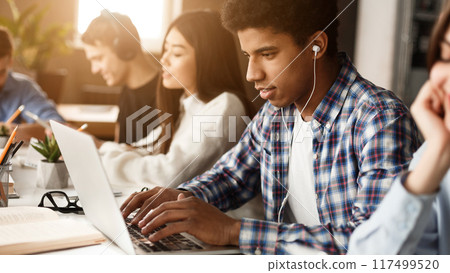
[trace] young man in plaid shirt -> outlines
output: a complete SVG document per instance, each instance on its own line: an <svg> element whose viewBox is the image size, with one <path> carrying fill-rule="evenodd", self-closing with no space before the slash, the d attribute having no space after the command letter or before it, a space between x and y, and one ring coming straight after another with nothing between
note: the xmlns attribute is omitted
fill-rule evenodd
<svg viewBox="0 0 450 273"><path fill-rule="evenodd" d="M147 192L131 195L121 208L125 218L136 208L141 208L134 220L145 234L166 223L172 223L148 238L155 241L174 233L187 232L208 243L220 245L238 245L243 253L274 254L295 253L298 246L309 246L333 254L346 253L348 239L355 227L370 217L390 187L394 177L407 168L414 152L420 146L416 127L407 109L392 92L379 88L360 76L346 55L337 51L337 5L335 0L228 0L222 14L224 25L238 35L242 51L249 58L247 80L254 83L262 98L268 100L250 124L237 145L220 159L212 169L175 189L155 188ZM265 220L230 218L223 212L240 206L262 192Z"/></svg>

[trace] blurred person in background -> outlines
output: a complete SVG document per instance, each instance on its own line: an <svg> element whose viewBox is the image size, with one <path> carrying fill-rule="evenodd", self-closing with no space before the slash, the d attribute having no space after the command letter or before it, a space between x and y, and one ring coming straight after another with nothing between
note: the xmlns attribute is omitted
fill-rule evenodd
<svg viewBox="0 0 450 273"><path fill-rule="evenodd" d="M445 8L434 27L428 53L428 65L429 79L422 87L417 97L411 107L412 114L426 141L415 154L410 166L410 171L399 175L388 194L369 220L357 228L351 237L349 247L349 254L380 254L384 255L401 254L417 254L424 255L437 254L450 255L450 100L450 3Z"/></svg>
<svg viewBox="0 0 450 273"><path fill-rule="evenodd" d="M37 115L42 121L54 120L64 122L64 120L58 113L53 102L48 99L46 93L40 88L38 84L26 75L12 71L14 46L12 37L7 28L0 26L0 124L8 126L11 131L17 124L20 124L17 138L27 140L32 136L40 138L44 138L44 128L40 125L35 123L35 120L25 114L25 110ZM9 125L5 124L14 114L22 104L25 108Z"/></svg>
<svg viewBox="0 0 450 273"><path fill-rule="evenodd" d="M149 106L155 110L156 104L156 92L158 81L158 68L153 57L149 56L142 50L139 35L137 29L128 16L113 12L103 10L101 14L90 23L87 29L81 38L84 44L83 47L87 58L91 64L91 70L93 74L100 74L103 78L108 86L122 86L122 89L119 100L119 114L117 120L115 134L115 141L121 143L126 143L130 144L139 140L137 130L143 129L136 127L135 121L127 132L126 119L144 106ZM144 132L143 136L146 136L148 132Z"/></svg>

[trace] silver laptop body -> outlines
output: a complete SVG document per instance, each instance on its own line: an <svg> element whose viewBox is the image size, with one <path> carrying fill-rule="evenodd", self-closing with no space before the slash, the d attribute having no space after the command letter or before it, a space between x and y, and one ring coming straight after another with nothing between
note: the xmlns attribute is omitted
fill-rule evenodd
<svg viewBox="0 0 450 273"><path fill-rule="evenodd" d="M152 244L148 241L144 242L142 238L138 239L131 237L126 224L122 216L114 196L95 144L91 136L68 127L54 121L49 121L67 167L73 184L81 202L85 214L89 221L106 236L120 247L126 254L232 254L239 253L238 247L218 246L212 246L204 243L192 236L186 233L175 235L182 240L191 240L197 246L190 250L185 249L173 250L172 246L165 250L152 252L142 247L147 246L153 248Z"/></svg>

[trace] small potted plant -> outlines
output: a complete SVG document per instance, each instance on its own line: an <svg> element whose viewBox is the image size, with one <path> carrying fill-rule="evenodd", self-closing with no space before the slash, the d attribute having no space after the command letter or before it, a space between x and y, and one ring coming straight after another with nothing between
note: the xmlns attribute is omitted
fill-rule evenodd
<svg viewBox="0 0 450 273"><path fill-rule="evenodd" d="M31 146L46 158L39 162L37 173L37 186L42 188L49 189L64 188L68 186L68 181L69 175L64 161L60 160L61 154L60 150L56 141L53 135L50 137L46 136L44 141L39 140L37 144L31 144Z"/></svg>
<svg viewBox="0 0 450 273"><path fill-rule="evenodd" d="M9 127L4 124L1 124L0 127L0 148L4 148L9 138L9 136L10 132Z"/></svg>

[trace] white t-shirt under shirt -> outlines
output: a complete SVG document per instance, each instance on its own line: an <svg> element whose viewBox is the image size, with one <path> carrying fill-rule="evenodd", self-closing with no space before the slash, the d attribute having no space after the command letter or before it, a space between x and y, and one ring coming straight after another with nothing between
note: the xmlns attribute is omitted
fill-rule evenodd
<svg viewBox="0 0 450 273"><path fill-rule="evenodd" d="M289 193L288 202L285 219L289 222L299 223L310 226L320 224L316 200L313 166L313 134L311 126L311 122L304 122L299 111L296 110L295 124L294 124L291 148L290 153L288 176L288 189Z"/></svg>

